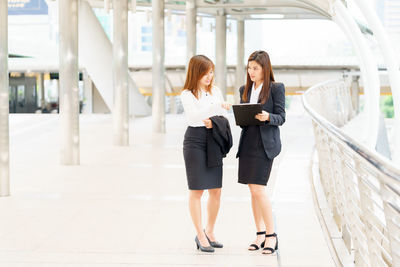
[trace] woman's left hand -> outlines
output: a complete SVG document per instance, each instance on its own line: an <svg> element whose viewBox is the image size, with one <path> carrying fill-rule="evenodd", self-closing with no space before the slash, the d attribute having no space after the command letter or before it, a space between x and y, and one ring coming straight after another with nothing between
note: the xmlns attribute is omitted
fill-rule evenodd
<svg viewBox="0 0 400 267"><path fill-rule="evenodd" d="M206 119L202 121L204 122L206 128L211 129L212 127L212 121L210 119Z"/></svg>
<svg viewBox="0 0 400 267"><path fill-rule="evenodd" d="M263 110L262 113L260 113L256 115L255 114L255 118L259 120L260 121L269 121L269 113L267 113L267 112Z"/></svg>

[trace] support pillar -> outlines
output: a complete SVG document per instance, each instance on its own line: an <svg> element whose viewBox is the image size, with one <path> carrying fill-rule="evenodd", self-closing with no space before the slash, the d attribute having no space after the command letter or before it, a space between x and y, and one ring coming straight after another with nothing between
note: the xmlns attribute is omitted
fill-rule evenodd
<svg viewBox="0 0 400 267"><path fill-rule="evenodd" d="M379 123L380 109L379 104L380 88L379 73L378 75L377 63L367 43L354 19L340 0L336 0L333 5L335 15L332 18L341 28L352 43L355 51L360 61L360 65L361 77L363 80L365 100L365 106L363 111L365 120L363 127L366 127L361 131L362 135L359 140L363 140L370 149L375 150L378 137Z"/></svg>
<svg viewBox="0 0 400 267"><path fill-rule="evenodd" d="M226 99L227 88L227 75L226 52L226 15L223 9L217 11L216 22L216 61L215 78L215 82L216 86L220 89L225 99Z"/></svg>
<svg viewBox="0 0 400 267"><path fill-rule="evenodd" d="M39 76L40 92L40 106L42 111L44 110L45 106L45 97L44 80L44 73L40 73Z"/></svg>
<svg viewBox="0 0 400 267"><path fill-rule="evenodd" d="M351 97L353 110L354 114L358 114L359 112L359 95L360 91L359 82L360 76L356 75L354 75L353 77L352 75L351 92Z"/></svg>
<svg viewBox="0 0 400 267"><path fill-rule="evenodd" d="M244 85L245 83L246 72L244 60L244 50L245 52L244 45L244 20L241 18L237 20L237 55L236 74L236 78L234 92L234 103L237 104L240 102L240 94L239 90L240 86Z"/></svg>
<svg viewBox="0 0 400 267"><path fill-rule="evenodd" d="M371 1L355 0L356 3L365 17L369 25L372 29L374 33L374 37L376 38L386 64L387 68L390 85L393 99L394 111L395 114L394 119L394 129L393 152L394 150L393 160L396 164L400 164L400 93L400 67L399 60L391 43L388 36L370 2Z"/></svg>
<svg viewBox="0 0 400 267"><path fill-rule="evenodd" d="M88 74L86 70L83 72L84 88L84 98L83 109L82 113L88 114L92 114L93 112L93 82L91 78Z"/></svg>
<svg viewBox="0 0 400 267"><path fill-rule="evenodd" d="M0 197L9 196L10 192L9 175L9 104L9 85L8 62L8 1L0 1Z"/></svg>
<svg viewBox="0 0 400 267"><path fill-rule="evenodd" d="M119 146L129 146L129 103L128 80L128 0L113 0L113 6L114 10L113 17L113 75L114 99L114 106L112 111L113 117L113 133L114 145Z"/></svg>
<svg viewBox="0 0 400 267"><path fill-rule="evenodd" d="M164 1L152 1L152 14L153 22L152 20L153 30L153 41L152 45L153 49L153 64L152 68L153 94L152 108L153 124L153 133L165 133L165 71L164 60L165 56L164 33Z"/></svg>
<svg viewBox="0 0 400 267"><path fill-rule="evenodd" d="M60 62L60 80L59 78L60 86L59 103L61 139L61 164L66 165L79 165L80 159L79 143L80 139L79 134L79 88L78 83L79 79L78 58L78 0L59 0L59 18L60 46L59 50Z"/></svg>
<svg viewBox="0 0 400 267"><path fill-rule="evenodd" d="M187 43L187 65L189 62L190 58L192 58L195 54L196 56L196 28L197 20L196 22L197 14L197 10L195 4L195 0L187 0L186 3L186 21Z"/></svg>

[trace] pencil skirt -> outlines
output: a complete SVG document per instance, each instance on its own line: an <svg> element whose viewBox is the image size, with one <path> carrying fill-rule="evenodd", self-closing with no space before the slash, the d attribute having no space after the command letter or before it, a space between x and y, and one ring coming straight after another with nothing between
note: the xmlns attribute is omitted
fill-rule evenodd
<svg viewBox="0 0 400 267"><path fill-rule="evenodd" d="M207 167L207 127L193 127L189 126L185 132L183 146L183 153L186 171L187 181L189 190L201 190L218 188L222 188L222 166L211 167Z"/></svg>
<svg viewBox="0 0 400 267"><path fill-rule="evenodd" d="M243 129L239 159L238 182L244 184L252 184L267 185L271 171L272 167L273 159L268 158L264 149L259 126L247 126L246 129Z"/></svg>

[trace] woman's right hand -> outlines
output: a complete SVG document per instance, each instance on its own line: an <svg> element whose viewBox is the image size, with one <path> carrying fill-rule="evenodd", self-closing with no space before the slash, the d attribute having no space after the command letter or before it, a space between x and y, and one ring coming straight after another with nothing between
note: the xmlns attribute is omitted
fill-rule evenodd
<svg viewBox="0 0 400 267"><path fill-rule="evenodd" d="M229 110L231 107L233 105L227 102L222 102L221 105L221 107L227 110Z"/></svg>

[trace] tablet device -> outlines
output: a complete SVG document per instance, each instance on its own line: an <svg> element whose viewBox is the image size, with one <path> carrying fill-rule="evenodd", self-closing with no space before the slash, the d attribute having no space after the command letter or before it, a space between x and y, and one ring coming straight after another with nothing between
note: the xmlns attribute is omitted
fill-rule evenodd
<svg viewBox="0 0 400 267"><path fill-rule="evenodd" d="M233 107L234 116L235 116L236 125L240 126L261 125L265 125L265 122L260 121L255 118L255 115L261 113L262 111L262 106L260 103L256 104L250 104L246 103L244 104L240 104L231 106Z"/></svg>

